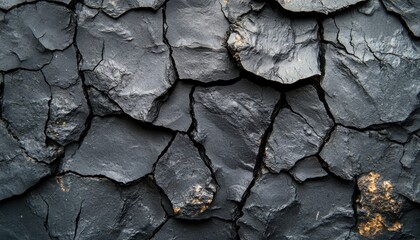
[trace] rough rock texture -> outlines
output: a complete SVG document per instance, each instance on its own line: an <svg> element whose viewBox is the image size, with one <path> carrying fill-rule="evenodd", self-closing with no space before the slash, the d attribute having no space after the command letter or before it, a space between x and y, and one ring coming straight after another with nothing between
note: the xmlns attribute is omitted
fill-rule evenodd
<svg viewBox="0 0 420 240"><path fill-rule="evenodd" d="M255 240L261 239L420 240L420 98L419 5L417 1L381 0L276 0L0 0L0 240L71 240L216 239Z"/></svg>
<svg viewBox="0 0 420 240"><path fill-rule="evenodd" d="M208 82L218 80L228 80L238 77L239 73L225 46L225 36L229 28L229 22L225 19L218 0L172 0L167 3L166 14L168 29L166 33L166 37L173 51L173 56L180 79L190 79Z"/></svg>
<svg viewBox="0 0 420 240"><path fill-rule="evenodd" d="M275 0L284 8L291 11L296 12L318 12L327 14L347 7L366 0L342 0L338 1L334 0L319 0L315 1L309 0Z"/></svg>
<svg viewBox="0 0 420 240"><path fill-rule="evenodd" d="M155 12L148 10L130 11L116 20L111 18L96 10L85 7L80 7L79 12L77 42L82 58L81 70L85 70L86 83L105 93L121 107L123 111L137 120L150 121L156 116L156 99L168 91L175 79L174 71L170 59L168 46L163 43L163 20L162 9Z"/></svg>
<svg viewBox="0 0 420 240"><path fill-rule="evenodd" d="M319 44L317 38L318 25L315 19L291 19L266 6L261 12L247 14L239 21L232 25L232 32L229 37L228 41L228 45L234 57L244 69L264 78L270 80L287 84L293 83L299 80L320 74L319 51Z"/></svg>
<svg viewBox="0 0 420 240"><path fill-rule="evenodd" d="M216 180L220 187L210 208L212 215L228 219L232 218L237 203L241 201L242 196L252 179L252 174L256 161L260 143L263 135L269 125L272 112L281 94L272 89L258 86L244 79L232 85L223 87L196 88L194 95L194 113L196 121L196 128L195 139L204 147L206 156L210 159L212 168L215 174Z"/></svg>

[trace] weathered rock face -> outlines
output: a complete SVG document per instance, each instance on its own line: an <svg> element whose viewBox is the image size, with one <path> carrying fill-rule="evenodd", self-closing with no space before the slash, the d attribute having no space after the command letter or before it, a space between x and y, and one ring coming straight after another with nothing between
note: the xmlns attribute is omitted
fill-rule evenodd
<svg viewBox="0 0 420 240"><path fill-rule="evenodd" d="M417 1L381 0L280 0L274 1L248 0L0 0L0 240L183 239L278 239L305 240L314 239L361 240L420 239L420 100L419 5Z"/></svg>

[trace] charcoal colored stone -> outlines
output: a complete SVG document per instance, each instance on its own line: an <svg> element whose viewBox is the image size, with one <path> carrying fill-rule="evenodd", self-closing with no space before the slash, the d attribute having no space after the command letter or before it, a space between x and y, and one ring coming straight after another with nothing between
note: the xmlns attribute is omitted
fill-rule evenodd
<svg viewBox="0 0 420 240"><path fill-rule="evenodd" d="M382 0L382 2L385 6L387 10L396 13L400 15L407 25L409 29L416 37L420 37L420 2L418 1L414 1L392 0Z"/></svg>
<svg viewBox="0 0 420 240"><path fill-rule="evenodd" d="M283 170L288 170L294 166L296 162L304 158L318 153L323 142L333 125L332 121L329 117L324 107L323 103L319 99L315 88L311 86L306 86L286 93L286 97L291 109L281 109L274 120L273 129L267 143L264 159L265 165L272 171L277 173Z"/></svg>
<svg viewBox="0 0 420 240"><path fill-rule="evenodd" d="M177 131L187 132L192 123L190 104L190 94L192 89L192 85L187 83L182 82L178 82L174 87L175 88L166 101L162 105L159 110L159 113L157 117L153 122L154 125L161 126Z"/></svg>
<svg viewBox="0 0 420 240"><path fill-rule="evenodd" d="M212 173L201 158L198 151L188 136L178 134L167 151L159 160L154 173L157 183L162 189L171 202L173 211L176 216L182 218L197 218L208 209L212 202L216 191L216 185L212 177Z"/></svg>
<svg viewBox="0 0 420 240"><path fill-rule="evenodd" d="M229 28L229 22L225 19L218 0L172 0L167 3L166 12L166 23L168 26L166 36L173 52L172 54L180 79L191 79L205 82L209 82L217 80L226 80L233 79L239 76L239 72L233 61L229 55L225 45L225 36Z"/></svg>
<svg viewBox="0 0 420 240"><path fill-rule="evenodd" d="M45 134L45 128L47 124L49 109L49 103L51 99L51 90L40 71L33 71L19 70L5 75L4 84L4 95L2 113L3 118L9 124L9 128L13 135L17 137L21 145L29 156L39 161L48 163L55 159L58 150L56 146L47 143L47 138Z"/></svg>
<svg viewBox="0 0 420 240"><path fill-rule="evenodd" d="M37 0L2 0L0 3L0 9L7 10L8 10L19 5L25 3L30 3L39 1ZM48 1L62 3L69 5L73 0L50 0Z"/></svg>
<svg viewBox="0 0 420 240"><path fill-rule="evenodd" d="M321 0L317 1L307 0L276 0L282 7L288 10L295 12L317 12L326 14L337 11L355 4L360 2L367 1L365 0L342 0L338 1L334 0Z"/></svg>
<svg viewBox="0 0 420 240"><path fill-rule="evenodd" d="M99 91L92 87L88 88L87 89L87 90L90 102L92 108L93 114L99 116L103 116L111 114L118 114L122 113L122 111L120 107L114 102L105 94Z"/></svg>
<svg viewBox="0 0 420 240"><path fill-rule="evenodd" d="M288 18L277 11L272 9L267 5L259 12L253 12L244 16L241 20L232 25L232 31L227 42L230 49L234 57L244 69L268 80L289 84L296 82L302 79L307 78L321 74L318 53L319 55L319 44L317 38L318 26L315 19L310 19Z"/></svg>
<svg viewBox="0 0 420 240"><path fill-rule="evenodd" d="M219 0L220 3L222 7L222 10L226 18L232 23L236 22L240 17L250 12L251 11L257 11L261 10L265 3L264 1L256 0Z"/></svg>
<svg viewBox="0 0 420 240"><path fill-rule="evenodd" d="M154 163L157 161L158 157L168 144L171 138L171 134L157 129L153 129L140 125L137 121L122 117L94 117L87 135L76 152L67 158L63 164L63 171L69 170L84 175L102 175L119 182L125 183L131 182L144 176L152 172Z"/></svg>
<svg viewBox="0 0 420 240"><path fill-rule="evenodd" d="M103 14L86 7L79 7L78 12L78 33L76 38L82 58L81 70L90 70L85 72L86 83L105 93L122 108L125 113L138 120L151 121L156 117L156 99L165 94L175 81L174 71L170 59L168 47L163 43L163 20L162 9L155 12L147 10L130 11L117 19L113 19Z"/></svg>
<svg viewBox="0 0 420 240"><path fill-rule="evenodd" d="M270 88L258 86L244 79L232 85L211 87L197 87L193 95L194 99L194 113L197 124L194 139L203 146L206 154L210 160L217 182L220 187L208 212L213 216L229 219L233 218L234 210L252 179L253 171L262 137L270 122L270 117L280 96L278 92Z"/></svg>
<svg viewBox="0 0 420 240"><path fill-rule="evenodd" d="M396 17L387 13L377 1L371 1L369 6L359 8L336 16L334 20L336 26L332 30L336 35L337 42L344 47L343 51L327 44L325 57L326 61L325 76L321 84L325 92L325 98L336 121L344 125L362 128L377 124L400 122L404 121L419 105L418 95L420 91L418 68L420 67L419 52L417 48L419 41L411 38ZM329 32L330 28L324 28L324 32Z"/></svg>
<svg viewBox="0 0 420 240"><path fill-rule="evenodd" d="M58 87L51 87L52 99L50 105L49 120L47 124L46 132L47 136L62 145L65 145L71 142L78 140L85 128L86 121L89 115L89 108L84 94L81 80L78 80L76 84L65 89Z"/></svg>
<svg viewBox="0 0 420 240"><path fill-rule="evenodd" d="M110 16L110 17L117 18L129 11L133 9L142 8L151 8L156 10L162 6L165 1L163 0L87 0L83 3L92 8L101 8L103 12Z"/></svg>
<svg viewBox="0 0 420 240"><path fill-rule="evenodd" d="M328 174L322 167L317 157L310 157L302 160L298 161L295 165L290 171L290 172L296 181L300 182L304 182L305 180L327 176Z"/></svg>
<svg viewBox="0 0 420 240"><path fill-rule="evenodd" d="M49 166L45 164L37 162L26 154L23 149L20 148L18 141L11 136L8 131L4 122L0 120L0 200L2 200L12 196L20 194L27 190L30 187L34 185L42 178L50 174ZM4 236L0 231L0 236Z"/></svg>
<svg viewBox="0 0 420 240"><path fill-rule="evenodd" d="M349 233L354 224L352 204L353 187L353 183L344 183L331 177L317 180L309 180L302 184L296 184L288 175L281 173L276 175L268 173L262 176L256 182L252 189L243 209L244 214L238 219L239 229L239 237L242 239L287 239L291 237L294 239L344 239Z"/></svg>
<svg viewBox="0 0 420 240"><path fill-rule="evenodd" d="M210 219L201 221L184 221L173 218L168 220L152 239L155 240L178 239L198 239L209 240L218 239L223 240L234 239L235 233L235 229L232 223L215 218Z"/></svg>

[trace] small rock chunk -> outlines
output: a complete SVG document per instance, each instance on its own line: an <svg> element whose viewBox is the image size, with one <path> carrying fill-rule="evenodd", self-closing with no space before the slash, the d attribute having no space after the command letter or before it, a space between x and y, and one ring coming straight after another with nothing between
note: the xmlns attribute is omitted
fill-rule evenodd
<svg viewBox="0 0 420 240"><path fill-rule="evenodd" d="M290 172L296 181L300 182L304 182L305 180L327 176L328 174L322 167L317 157L310 157L302 160L298 161L295 165L290 171Z"/></svg>

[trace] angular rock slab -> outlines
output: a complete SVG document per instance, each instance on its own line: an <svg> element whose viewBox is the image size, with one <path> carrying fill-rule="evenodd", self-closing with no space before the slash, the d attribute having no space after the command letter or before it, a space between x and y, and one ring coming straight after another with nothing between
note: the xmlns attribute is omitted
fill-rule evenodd
<svg viewBox="0 0 420 240"><path fill-rule="evenodd" d="M4 82L4 90L2 112L3 117L9 125L9 129L18 139L22 147L29 156L39 161L45 162L49 162L53 161L58 153L57 147L47 142L47 137L45 134L45 129L48 121L49 107L51 99L51 90L40 71L35 71L19 70L5 75Z"/></svg>
<svg viewBox="0 0 420 240"><path fill-rule="evenodd" d="M229 28L229 22L225 19L218 0L172 0L167 3L166 12L166 22L168 26L166 37L173 51L173 56L180 79L191 79L205 82L209 82L217 80L227 80L235 78L239 76L239 72L230 56L225 46L225 36Z"/></svg>
<svg viewBox="0 0 420 240"><path fill-rule="evenodd" d="M404 121L419 106L420 78L419 70L420 66L420 53L418 49L419 41L411 38L396 17L387 13L377 1L371 1L368 5L336 16L333 20L335 24L328 24L324 30L330 39L336 39L335 45L341 45L345 50L338 49L327 43L325 57L326 61L325 76L321 84L326 93L325 98L336 121L344 125L364 128L371 125Z"/></svg>
<svg viewBox="0 0 420 240"><path fill-rule="evenodd" d="M265 165L272 171L277 173L283 170L288 170L294 166L296 162L304 158L318 153L322 144L328 133L333 126L333 122L329 117L323 103L320 100L314 87L308 85L293 91L286 93L286 97L291 109L284 108L280 110L274 121L273 129L267 143L264 159Z"/></svg>
<svg viewBox="0 0 420 240"><path fill-rule="evenodd" d="M212 177L212 173L201 158L199 153L188 136L178 134L165 154L159 159L154 172L156 182L163 190L171 202L174 214L181 218L197 218L209 207L213 200L216 190L216 186Z"/></svg>
<svg viewBox="0 0 420 240"><path fill-rule="evenodd" d="M420 37L420 3L419 1L415 1L393 0L382 0L383 3L388 11L391 11L396 13L400 15L407 25L409 29L416 37Z"/></svg>
<svg viewBox="0 0 420 240"><path fill-rule="evenodd" d="M244 214L238 219L239 231L239 237L246 240L257 239L287 239L291 238L296 239L344 239L349 233L355 222L353 218L352 199L354 188L353 184L349 183L344 183L331 177L318 180L308 180L303 185L296 184L287 174L281 173L279 174L266 174L257 180L251 191L243 209Z"/></svg>
<svg viewBox="0 0 420 240"><path fill-rule="evenodd" d="M63 171L69 170L84 175L102 175L122 183L127 183L140 178L152 172L154 164L171 139L171 134L155 129L151 129L140 125L136 121L122 117L94 117L87 135L77 150L65 159L63 166Z"/></svg>
<svg viewBox="0 0 420 240"><path fill-rule="evenodd" d="M152 239L155 240L178 239L198 239L209 240L218 239L223 240L234 239L235 235L235 229L233 224L216 218L206 220L198 221L183 221L173 218L168 220Z"/></svg>
<svg viewBox="0 0 420 240"><path fill-rule="evenodd" d="M290 171L290 172L296 181L300 182L304 182L305 180L327 176L328 174L322 167L317 157L311 157L298 161L295 165Z"/></svg>
<svg viewBox="0 0 420 240"><path fill-rule="evenodd" d="M82 70L90 70L85 72L86 84L94 86L98 90L105 93L122 108L125 113L138 120L151 121L156 117L156 99L167 92L175 80L174 71L170 59L168 47L163 43L163 19L162 10L155 11L145 10L131 11L117 19L113 19L93 9L83 6L79 6L78 13L78 31L77 38L78 48L82 56Z"/></svg>
<svg viewBox="0 0 420 240"><path fill-rule="evenodd" d="M228 46L234 57L244 69L268 80L289 84L296 82L302 79L311 77L316 75L320 75L319 50L319 44L317 38L318 26L315 19L292 19L282 15L268 6L265 6L261 12L252 12L231 26L232 30L228 40Z"/></svg>
<svg viewBox="0 0 420 240"><path fill-rule="evenodd" d="M99 91L92 87L88 87L87 92L89 97L89 101L92 109L93 114L97 116L102 116L114 114L121 114L122 112L121 108L114 102L105 94Z"/></svg>
<svg viewBox="0 0 420 240"><path fill-rule="evenodd" d="M413 136L411 140L404 145L388 140L378 132L374 131L361 132L338 126L332 133L330 139L325 145L320 154L327 164L331 172L344 179L351 180L358 176L371 172L375 172L387 180L391 181L396 192L416 202L420 202L420 188L418 185L418 181L420 174L420 170L419 166L420 162L419 153L420 140L417 136Z"/></svg>
<svg viewBox="0 0 420 240"><path fill-rule="evenodd" d="M13 138L9 133L3 121L0 121L0 200L2 200L12 196L20 194L27 190L30 187L34 185L42 178L50 174L50 169L46 164L37 162L28 156L26 154L20 147L18 141ZM4 236L1 233L0 236Z"/></svg>
<svg viewBox="0 0 420 240"><path fill-rule="evenodd" d="M83 2L88 6L92 8L101 8L103 12L104 12L111 17L116 18L120 17L123 14L132 9L141 8L151 8L155 10L161 7L165 0L88 0Z"/></svg>
<svg viewBox="0 0 420 240"><path fill-rule="evenodd" d="M258 86L246 80L242 80L230 86L205 87L197 87L194 93L194 111L196 122L196 128L195 139L204 147L206 156L210 159L212 168L215 174L216 180L220 188L217 192L209 211L211 215L227 219L233 219L234 210L251 181L253 177L253 172L262 137L270 123L273 110L280 97L280 93L271 88Z"/></svg>
<svg viewBox="0 0 420 240"><path fill-rule="evenodd" d="M326 14L337 11L341 9L346 8L359 2L365 1L367 0L339 0L341 1L333 0L320 0L316 1L310 0L275 0L284 8L290 11L297 12L317 12Z"/></svg>
<svg viewBox="0 0 420 240"><path fill-rule="evenodd" d="M6 71L18 68L37 70L51 61L51 50L63 50L69 46L73 41L75 30L75 24L74 17L71 11L63 6L42 1L34 4L24 5L13 9L5 14L3 18L0 18L0 41L3 45L0 49L0 71Z"/></svg>

